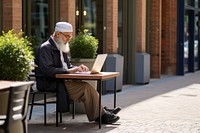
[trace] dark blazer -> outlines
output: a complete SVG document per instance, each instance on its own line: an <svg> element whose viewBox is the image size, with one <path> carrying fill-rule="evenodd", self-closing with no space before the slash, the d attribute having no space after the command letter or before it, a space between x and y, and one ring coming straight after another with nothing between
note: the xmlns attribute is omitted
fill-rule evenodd
<svg viewBox="0 0 200 133"><path fill-rule="evenodd" d="M61 112L65 112L69 111L69 100L68 93L65 87L63 79L57 79L55 78L55 74L63 74L68 73L66 69L63 68L62 63L60 59L60 52L57 48L55 43L52 38L51 36L48 40L41 45L38 49L35 56L35 64L38 65L35 70L36 77L37 87L39 91L45 91L56 92L57 90L58 98L58 111ZM72 68L73 67L70 62L67 54L65 53L63 53L64 59L68 66L68 68Z"/></svg>

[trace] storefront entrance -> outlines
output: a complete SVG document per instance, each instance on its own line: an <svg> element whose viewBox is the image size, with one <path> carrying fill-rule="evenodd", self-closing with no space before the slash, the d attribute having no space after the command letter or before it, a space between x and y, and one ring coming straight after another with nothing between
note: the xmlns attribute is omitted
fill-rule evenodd
<svg viewBox="0 0 200 133"><path fill-rule="evenodd" d="M187 7L185 12L184 27L184 69L185 73L188 72L194 72L194 71L199 69L199 41L200 37L199 32L200 34L199 27L200 29L199 20L199 12L192 9L187 9Z"/></svg>

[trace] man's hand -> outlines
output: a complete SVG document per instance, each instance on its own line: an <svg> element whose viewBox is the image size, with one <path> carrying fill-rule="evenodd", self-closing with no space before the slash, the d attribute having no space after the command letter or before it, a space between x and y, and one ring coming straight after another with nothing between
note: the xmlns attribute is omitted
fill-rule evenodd
<svg viewBox="0 0 200 133"><path fill-rule="evenodd" d="M70 73L81 72L85 72L89 71L88 67L82 64L80 66L74 67L70 69L68 69L69 74Z"/></svg>
<svg viewBox="0 0 200 133"><path fill-rule="evenodd" d="M82 64L78 67L80 67L80 71L82 72L86 72L89 71L88 67Z"/></svg>

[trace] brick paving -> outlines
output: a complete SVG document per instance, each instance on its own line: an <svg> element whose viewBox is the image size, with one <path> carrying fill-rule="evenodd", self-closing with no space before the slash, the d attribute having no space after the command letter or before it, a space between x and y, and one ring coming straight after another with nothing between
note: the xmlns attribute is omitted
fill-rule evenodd
<svg viewBox="0 0 200 133"><path fill-rule="evenodd" d="M119 113L120 119L117 123L109 125L102 125L102 129L98 129L98 123L88 122L87 118L85 114L76 114L75 119L73 119L70 113L64 114L63 119L63 123L59 124L59 128L55 126L55 114L54 105L48 106L48 125L46 126L43 125L43 107L36 107L36 109L33 113L33 119L27 123L29 123L29 133L77 133L81 132L88 133L151 133L200 133L200 72L186 74L185 76L175 76L163 77L160 79L151 79L150 83L145 85L124 85L122 91L117 93L117 106L121 106L122 108L121 112ZM113 94L108 94L103 96L102 97L102 103L107 106L112 107L113 105Z"/></svg>

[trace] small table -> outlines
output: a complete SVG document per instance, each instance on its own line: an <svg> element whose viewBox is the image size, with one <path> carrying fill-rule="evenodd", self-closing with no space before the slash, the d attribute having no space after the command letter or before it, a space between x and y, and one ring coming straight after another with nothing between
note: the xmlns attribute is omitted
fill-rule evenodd
<svg viewBox="0 0 200 133"><path fill-rule="evenodd" d="M101 127L101 104L102 88L102 81L105 80L113 78L115 78L114 89L114 109L116 106L116 77L118 77L120 75L119 72L101 72L97 74L82 73L68 74L56 74L56 78L68 79L77 80L97 80L97 90L99 93L99 120L100 118L99 123L99 130Z"/></svg>
<svg viewBox="0 0 200 133"><path fill-rule="evenodd" d="M0 91L3 91L9 89L11 87L21 85L28 84L32 84L35 82L31 81L26 82L28 81L12 81L4 80L0 80Z"/></svg>

